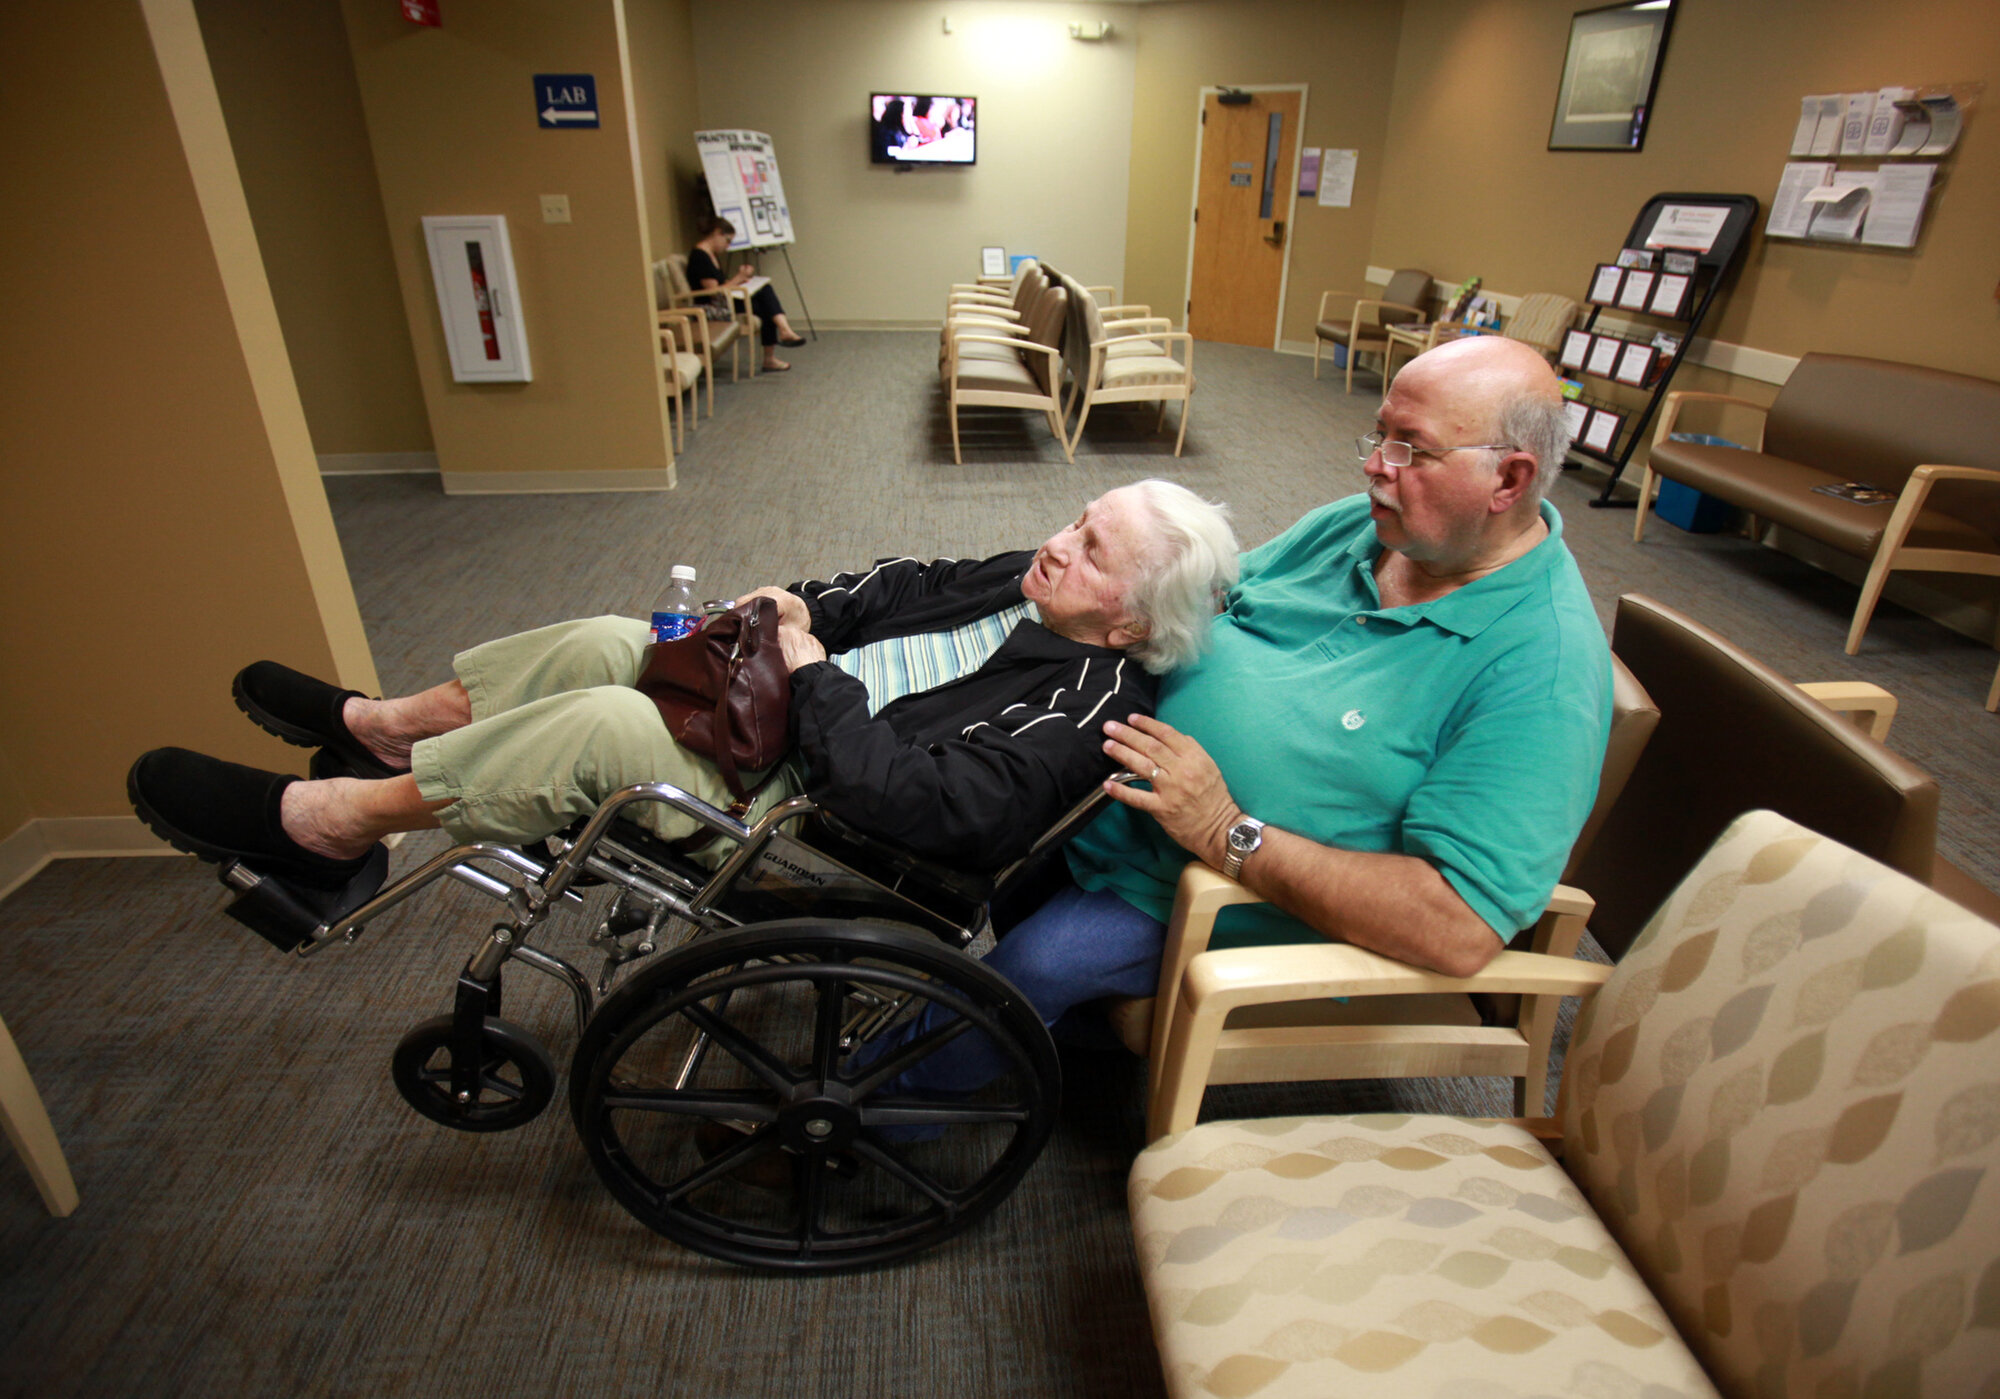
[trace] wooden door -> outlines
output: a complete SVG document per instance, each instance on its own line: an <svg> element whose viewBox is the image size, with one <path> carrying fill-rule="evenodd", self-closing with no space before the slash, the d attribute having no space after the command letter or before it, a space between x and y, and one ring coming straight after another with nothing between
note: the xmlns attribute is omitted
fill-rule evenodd
<svg viewBox="0 0 2000 1399"><path fill-rule="evenodd" d="M1275 347L1286 256L1302 93L1294 91L1248 92L1249 102L1228 106L1217 93L1205 94L1187 326L1195 338L1269 348Z"/></svg>

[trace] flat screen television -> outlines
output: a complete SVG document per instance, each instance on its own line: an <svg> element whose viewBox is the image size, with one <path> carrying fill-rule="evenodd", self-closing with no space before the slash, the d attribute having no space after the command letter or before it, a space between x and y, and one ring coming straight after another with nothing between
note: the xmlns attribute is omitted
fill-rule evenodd
<svg viewBox="0 0 2000 1399"><path fill-rule="evenodd" d="M969 96L926 95L871 93L869 147L871 160L877 164L911 164L921 162L940 164L973 165L976 161L976 100Z"/></svg>

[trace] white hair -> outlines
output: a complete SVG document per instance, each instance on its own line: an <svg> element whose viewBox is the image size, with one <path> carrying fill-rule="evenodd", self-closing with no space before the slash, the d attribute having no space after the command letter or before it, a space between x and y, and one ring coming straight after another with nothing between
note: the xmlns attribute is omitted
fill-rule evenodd
<svg viewBox="0 0 2000 1399"><path fill-rule="evenodd" d="M1560 475L1572 437L1566 410L1566 401L1559 396L1539 391L1517 393L1503 403L1497 416L1498 438L1534 456L1538 466L1532 492L1536 501L1542 498Z"/></svg>
<svg viewBox="0 0 2000 1399"><path fill-rule="evenodd" d="M1160 540L1126 599L1145 631L1129 649L1150 673L1161 674L1192 662L1206 648L1211 620L1238 576L1238 545L1224 505L1208 502L1178 484L1149 478L1130 486L1145 503Z"/></svg>

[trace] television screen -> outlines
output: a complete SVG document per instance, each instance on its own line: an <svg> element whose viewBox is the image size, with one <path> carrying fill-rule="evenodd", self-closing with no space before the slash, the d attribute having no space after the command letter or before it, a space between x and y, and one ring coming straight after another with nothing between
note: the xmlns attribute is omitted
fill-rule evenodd
<svg viewBox="0 0 2000 1399"><path fill-rule="evenodd" d="M876 94L871 95L870 156L875 164L919 162L972 165L976 159L975 98L963 96Z"/></svg>

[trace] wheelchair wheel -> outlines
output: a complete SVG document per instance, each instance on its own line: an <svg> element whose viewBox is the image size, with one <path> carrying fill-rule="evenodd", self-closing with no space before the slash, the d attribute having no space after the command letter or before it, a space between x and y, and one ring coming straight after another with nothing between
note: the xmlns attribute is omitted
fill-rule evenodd
<svg viewBox="0 0 2000 1399"><path fill-rule="evenodd" d="M699 1252L749 1266L820 1273L881 1264L919 1252L965 1229L1003 1200L1040 1152L1052 1129L1060 1082L1054 1045L1028 1001L997 973L925 935L871 923L789 919L701 939L665 955L607 1000L585 1030L570 1075L571 1113L593 1164L612 1195L647 1226ZM1006 1065L999 1079L970 1095L897 1087L897 1076L969 1031L986 1035ZM945 1023L905 1045L898 1035L932 1004Z"/></svg>
<svg viewBox="0 0 2000 1399"><path fill-rule="evenodd" d="M392 1059L392 1077L400 1093L417 1112L430 1120L467 1132L503 1131L528 1123L546 1107L554 1094L555 1066L547 1051L531 1033L508 1021L492 1016L484 1017L478 1092L470 1102L459 1102L452 1089L453 1016L443 1015L417 1025L399 1042Z"/></svg>

